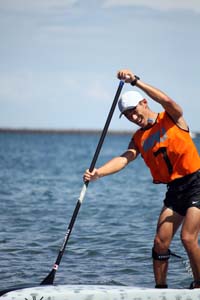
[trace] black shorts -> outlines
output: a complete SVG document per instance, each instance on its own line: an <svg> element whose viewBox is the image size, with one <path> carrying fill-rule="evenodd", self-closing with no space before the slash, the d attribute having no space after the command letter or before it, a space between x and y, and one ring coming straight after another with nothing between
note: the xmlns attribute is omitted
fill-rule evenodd
<svg viewBox="0 0 200 300"><path fill-rule="evenodd" d="M164 200L164 205L169 208L183 216L187 215L186 214L187 209L191 207L196 207L200 209L200 170L196 172L185 176L179 179L177 179L173 181L168 184L167 185L168 190L167 190L165 199Z"/></svg>

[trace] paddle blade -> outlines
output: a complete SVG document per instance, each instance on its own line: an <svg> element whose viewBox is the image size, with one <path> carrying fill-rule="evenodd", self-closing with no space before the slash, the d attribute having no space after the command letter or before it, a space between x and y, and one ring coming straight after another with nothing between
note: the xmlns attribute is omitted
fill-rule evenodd
<svg viewBox="0 0 200 300"><path fill-rule="evenodd" d="M53 269L52 270L48 275L40 284L41 285L52 285L54 281L56 271L57 270Z"/></svg>

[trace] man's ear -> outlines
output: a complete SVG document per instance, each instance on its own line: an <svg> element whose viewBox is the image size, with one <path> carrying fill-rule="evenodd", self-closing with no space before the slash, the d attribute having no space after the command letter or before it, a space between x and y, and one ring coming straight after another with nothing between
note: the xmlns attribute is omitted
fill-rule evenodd
<svg viewBox="0 0 200 300"><path fill-rule="evenodd" d="M145 105L146 108L148 105L148 101L145 99L144 99L139 102L144 105Z"/></svg>

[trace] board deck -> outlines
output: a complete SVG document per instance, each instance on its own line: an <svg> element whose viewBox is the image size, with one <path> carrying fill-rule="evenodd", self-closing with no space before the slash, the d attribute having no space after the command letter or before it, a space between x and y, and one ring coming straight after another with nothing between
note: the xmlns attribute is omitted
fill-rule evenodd
<svg viewBox="0 0 200 300"><path fill-rule="evenodd" d="M3 300L178 300L200 300L200 289L162 289L146 288L126 286L116 286L94 285L40 285L42 286L33 287L11 291L5 294L0 297Z"/></svg>

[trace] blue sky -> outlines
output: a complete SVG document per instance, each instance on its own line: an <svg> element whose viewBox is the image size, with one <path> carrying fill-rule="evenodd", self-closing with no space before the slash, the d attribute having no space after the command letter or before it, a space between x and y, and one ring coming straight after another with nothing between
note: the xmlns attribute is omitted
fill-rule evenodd
<svg viewBox="0 0 200 300"><path fill-rule="evenodd" d="M145 81L163 90L183 107L185 117L192 131L200 131L199 113L200 107L200 0L170 0L166 1L154 0L36 0L0 0L0 127L67 129L101 129L104 124L119 82L116 76L117 69L130 68ZM117 108L109 128L116 130L128 130L136 127L124 119L118 119L119 112ZM150 107L159 112L161 107L149 100ZM125 85L124 91L132 89L129 85Z"/></svg>

